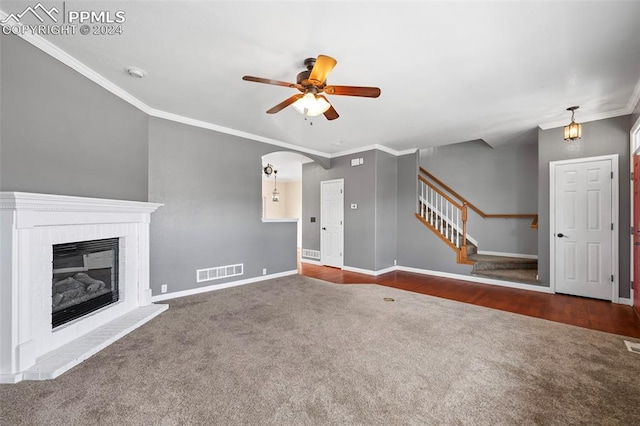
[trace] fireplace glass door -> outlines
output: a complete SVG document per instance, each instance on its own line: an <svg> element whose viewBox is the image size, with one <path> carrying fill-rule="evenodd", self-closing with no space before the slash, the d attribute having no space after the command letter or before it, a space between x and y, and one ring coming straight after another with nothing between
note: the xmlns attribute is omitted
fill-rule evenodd
<svg viewBox="0 0 640 426"><path fill-rule="evenodd" d="M52 309L52 327L54 328L115 302L118 300L118 260L119 238L106 239L53 245Z"/></svg>

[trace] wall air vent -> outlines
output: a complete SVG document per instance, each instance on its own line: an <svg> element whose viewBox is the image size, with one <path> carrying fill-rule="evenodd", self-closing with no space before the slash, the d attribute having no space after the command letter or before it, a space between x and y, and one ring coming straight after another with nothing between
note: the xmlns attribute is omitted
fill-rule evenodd
<svg viewBox="0 0 640 426"><path fill-rule="evenodd" d="M243 275L243 264L236 264L234 265L229 265L217 267L202 269L197 269L197 283L201 282Z"/></svg>
<svg viewBox="0 0 640 426"><path fill-rule="evenodd" d="M302 249L302 257L316 259L320 260L320 252L316 250L304 249Z"/></svg>

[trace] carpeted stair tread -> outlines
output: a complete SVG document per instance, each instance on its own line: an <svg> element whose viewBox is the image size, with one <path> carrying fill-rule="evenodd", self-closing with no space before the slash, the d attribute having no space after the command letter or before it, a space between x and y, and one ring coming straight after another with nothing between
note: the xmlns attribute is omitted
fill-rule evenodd
<svg viewBox="0 0 640 426"><path fill-rule="evenodd" d="M505 269L509 270L514 269L526 269L537 270L537 259L523 258L514 257L498 256L479 254L478 253L468 256L469 259L475 262L474 267L474 272Z"/></svg>

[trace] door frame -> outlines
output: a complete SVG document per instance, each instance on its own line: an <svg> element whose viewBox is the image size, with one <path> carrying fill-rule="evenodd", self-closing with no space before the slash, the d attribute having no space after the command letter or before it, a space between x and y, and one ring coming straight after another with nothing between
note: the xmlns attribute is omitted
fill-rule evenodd
<svg viewBox="0 0 640 426"><path fill-rule="evenodd" d="M640 155L640 116L633 125L630 131L630 173L633 173L634 169L634 155ZM640 277L634 277L634 237L633 233L630 233L630 275L633 286L640 285ZM635 226L634 219L634 184L633 179L631 179L630 186L630 220L633 226ZM630 288L630 295L629 300L631 306L634 306L634 292L633 288Z"/></svg>
<svg viewBox="0 0 640 426"><path fill-rule="evenodd" d="M555 176L556 167L562 165L607 160L611 160L611 169L613 173L611 201L611 217L614 224L614 228L611 232L612 236L611 269L614 279L612 282L612 303L619 303L619 171L618 169L619 157L618 153L609 155L563 160L549 161L550 191L549 226L550 268L550 290L555 293L556 282L555 271L555 260L556 256L555 249L555 187L556 183Z"/></svg>
<svg viewBox="0 0 640 426"><path fill-rule="evenodd" d="M323 242L322 233L322 227L324 204L323 194L322 190L323 184L340 183L341 185L343 202L342 203L342 224L340 236L341 254L342 252L341 260L341 264L340 269L344 269L344 260L345 256L344 243L344 236L345 222L344 218L345 214L344 203L344 178L340 178L338 179L324 180L320 182L320 195L321 197L320 204L320 262L322 265Z"/></svg>

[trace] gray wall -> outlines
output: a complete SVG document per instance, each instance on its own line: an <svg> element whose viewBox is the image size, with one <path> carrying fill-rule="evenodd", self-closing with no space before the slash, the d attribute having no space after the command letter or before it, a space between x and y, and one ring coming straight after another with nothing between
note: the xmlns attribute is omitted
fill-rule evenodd
<svg viewBox="0 0 640 426"><path fill-rule="evenodd" d="M484 142L480 140L420 150L420 165L487 214L537 214L537 141L493 148ZM479 244L479 251L485 251L537 255L537 231L531 228L531 219L484 219L469 208L468 223L468 232Z"/></svg>
<svg viewBox="0 0 640 426"><path fill-rule="evenodd" d="M18 37L0 35L0 84L2 88L0 142L0 190L33 192L157 202L166 204L151 216L151 286L154 295L160 294L160 285L167 284L170 292L261 276L264 267L268 274L296 270L296 223L261 223L261 156L282 148L149 117L145 114ZM196 284L196 269L220 266L244 262L244 276Z"/></svg>
<svg viewBox="0 0 640 426"><path fill-rule="evenodd" d="M380 270L393 266L397 256L397 211L398 161L396 157L382 151L376 151L376 158L375 179L376 185L375 240L375 270Z"/></svg>
<svg viewBox="0 0 640 426"><path fill-rule="evenodd" d="M538 191L539 219L539 260L538 267L540 280L549 286L550 272L550 236L552 232L550 225L549 199L550 193L549 162L552 161L615 154L619 154L619 216L618 221L619 231L619 269L620 297L630 298L630 252L629 248L630 210L630 180L629 133L632 124L631 115L591 122L583 124L583 134L582 139L567 143L563 139L563 127L539 131Z"/></svg>
<svg viewBox="0 0 640 426"><path fill-rule="evenodd" d="M150 270L153 295L159 294L161 284L166 284L171 292L261 276L263 267L270 274L296 270L296 223L261 223L262 201L261 158L265 153L282 149L265 144L151 117L149 125L149 201L166 204L152 215L151 228L151 259ZM244 276L196 283L196 269L244 263Z"/></svg>
<svg viewBox="0 0 640 426"><path fill-rule="evenodd" d="M2 91L0 106L2 125L0 129L0 190L29 192L146 201L148 181L148 119L147 115L18 37L10 35L0 35L0 76Z"/></svg>
<svg viewBox="0 0 640 426"><path fill-rule="evenodd" d="M331 162L332 168L325 170L321 165L314 163L303 164L302 191L303 202L302 213L302 249L320 250L320 181L344 178L344 265L369 270L376 270L376 248L375 231L376 201L376 186L375 173L377 161L376 156L376 151L372 150L352 155L334 158ZM354 167L350 165L351 158L364 158L364 164ZM358 208L354 210L349 209L351 204L357 204ZM315 223L310 222L311 217L317 218Z"/></svg>
<svg viewBox="0 0 640 426"><path fill-rule="evenodd" d="M445 244L414 216L417 210L416 202L419 155L415 153L398 157L398 184L397 195L398 199L397 218L397 259L399 265L415 268L466 275L470 275L472 269L470 265L461 265L456 262L456 254L450 247Z"/></svg>

